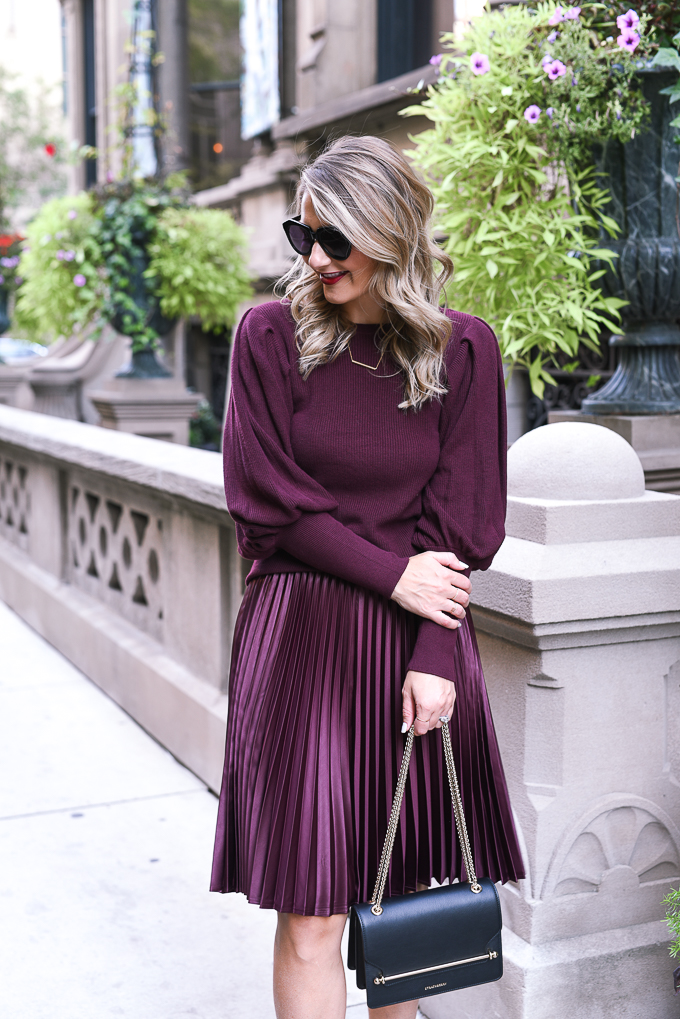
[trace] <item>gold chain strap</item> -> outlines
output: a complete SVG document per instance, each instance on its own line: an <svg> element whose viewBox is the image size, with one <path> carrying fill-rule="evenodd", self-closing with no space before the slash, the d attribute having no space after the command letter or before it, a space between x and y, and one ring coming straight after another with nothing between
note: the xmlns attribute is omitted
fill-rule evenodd
<svg viewBox="0 0 680 1019"><path fill-rule="evenodd" d="M374 892L370 901L372 913L377 916L383 913L381 904L390 864L410 762L415 734L415 723L413 723L408 732L381 857ZM478 893L482 890L477 880L469 840L455 768L448 724L442 724L441 732L449 784L453 805L457 832L470 887L472 892Z"/></svg>

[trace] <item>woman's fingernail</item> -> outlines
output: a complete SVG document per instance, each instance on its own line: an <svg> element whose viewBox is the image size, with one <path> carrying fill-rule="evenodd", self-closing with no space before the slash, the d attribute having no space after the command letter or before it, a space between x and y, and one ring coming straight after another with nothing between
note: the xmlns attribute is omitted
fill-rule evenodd
<svg viewBox="0 0 680 1019"><path fill-rule="evenodd" d="M408 728L408 726L406 722L403 722L401 729L401 733L403 734L407 732Z"/></svg>
<svg viewBox="0 0 680 1019"><path fill-rule="evenodd" d="M463 569L467 569L469 568L467 564L464 563L459 561L459 568Z"/></svg>

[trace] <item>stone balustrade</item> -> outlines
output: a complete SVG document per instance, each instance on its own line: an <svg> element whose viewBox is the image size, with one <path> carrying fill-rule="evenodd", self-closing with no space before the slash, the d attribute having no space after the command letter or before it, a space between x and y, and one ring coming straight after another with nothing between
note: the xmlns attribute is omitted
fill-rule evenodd
<svg viewBox="0 0 680 1019"><path fill-rule="evenodd" d="M225 506L220 455L0 405L0 597L214 789L219 786L226 717L225 687L234 621L242 593L242 575L233 526Z"/></svg>
<svg viewBox="0 0 680 1019"><path fill-rule="evenodd" d="M645 490L643 468L635 451L619 434L592 423L561 423L527 433L509 449L507 537L489 572L473 575L474 620L527 871L526 880L501 888L505 974L501 982L424 1001L420 1006L428 1019L558 1019L675 1019L678 1013L662 900L667 891L680 883L680 497Z"/></svg>
<svg viewBox="0 0 680 1019"><path fill-rule="evenodd" d="M473 613L526 866L526 880L503 887L505 977L498 983L425 1000L420 1007L429 1019L556 1019L673 1019L677 1015L662 898L680 879L680 497L645 490L643 469L633 448L617 433L594 424L572 423L542 427L519 438L509 452L508 537L489 571L473 576ZM180 759L217 790L222 762L230 640L244 582L232 524L225 508L219 455L0 406L0 597L107 692Z"/></svg>

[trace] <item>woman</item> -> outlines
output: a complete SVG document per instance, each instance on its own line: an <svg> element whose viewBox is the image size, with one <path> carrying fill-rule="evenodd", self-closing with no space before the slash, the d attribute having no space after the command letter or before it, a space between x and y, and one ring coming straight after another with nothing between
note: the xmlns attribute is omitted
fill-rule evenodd
<svg viewBox="0 0 680 1019"><path fill-rule="evenodd" d="M286 299L254 308L243 318L234 344L230 406L224 441L225 486L242 556L254 560L235 631L226 754L211 889L243 892L251 902L279 911L274 958L274 997L278 1019L342 1019L347 995L339 945L349 908L371 896L402 751L404 733L415 718L416 745L386 894L395 895L463 875L437 727L448 717L477 872L503 882L524 874L468 607L471 569L486 569L504 538L506 448L502 367L494 334L481 320L437 307L452 263L430 240L431 195L399 152L377 138L343 138L302 172L297 199L298 218L283 225L299 259L284 279ZM374 1011L384 1019L414 1019L417 1001Z"/></svg>

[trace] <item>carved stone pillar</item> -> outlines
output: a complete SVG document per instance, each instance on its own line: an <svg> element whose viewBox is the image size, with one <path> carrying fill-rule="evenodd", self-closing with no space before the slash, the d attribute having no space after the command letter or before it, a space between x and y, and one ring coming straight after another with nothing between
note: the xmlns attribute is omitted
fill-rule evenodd
<svg viewBox="0 0 680 1019"><path fill-rule="evenodd" d="M662 898L680 877L680 497L645 490L643 470L635 451L619 434L591 423L563 423L540 428L521 436L509 451L508 537L488 572L473 575L473 615L527 871L526 880L502 887L505 971L500 982L422 1001L421 1009L429 1019L460 1019L487 1016L499 1019L591 1019L595 1017L676 1019L677 1008Z"/></svg>

